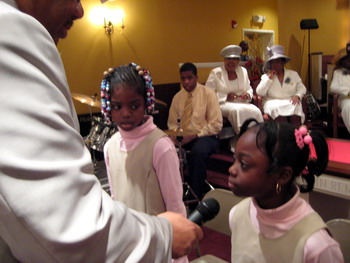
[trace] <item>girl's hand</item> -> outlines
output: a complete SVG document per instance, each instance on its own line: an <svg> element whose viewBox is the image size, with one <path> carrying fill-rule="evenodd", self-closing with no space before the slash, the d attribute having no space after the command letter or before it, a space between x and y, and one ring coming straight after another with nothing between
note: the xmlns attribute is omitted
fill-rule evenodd
<svg viewBox="0 0 350 263"><path fill-rule="evenodd" d="M300 98L297 96L292 96L290 101L291 101L293 105L296 105L300 103Z"/></svg>

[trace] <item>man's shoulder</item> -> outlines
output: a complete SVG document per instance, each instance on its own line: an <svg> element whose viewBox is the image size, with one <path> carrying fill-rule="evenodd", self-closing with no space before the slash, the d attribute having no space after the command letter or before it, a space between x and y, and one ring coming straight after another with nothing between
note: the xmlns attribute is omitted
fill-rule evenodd
<svg viewBox="0 0 350 263"><path fill-rule="evenodd" d="M182 87L179 92L178 90L177 94L176 92L172 99L171 104L174 108L174 106L177 107L176 105L178 105L183 99L187 97L185 93L185 91Z"/></svg>
<svg viewBox="0 0 350 263"><path fill-rule="evenodd" d="M183 89L185 88L180 88L180 89L176 94L175 92L174 99L183 95L185 94L183 93L187 92Z"/></svg>
<svg viewBox="0 0 350 263"><path fill-rule="evenodd" d="M198 89L203 93L209 96L213 95L216 96L214 91L208 87L202 84L198 83L196 89Z"/></svg>

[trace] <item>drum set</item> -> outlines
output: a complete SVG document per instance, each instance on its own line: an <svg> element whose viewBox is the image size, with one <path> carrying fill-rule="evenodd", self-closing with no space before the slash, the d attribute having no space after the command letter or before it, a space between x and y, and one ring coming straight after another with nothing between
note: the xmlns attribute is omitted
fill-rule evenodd
<svg viewBox="0 0 350 263"><path fill-rule="evenodd" d="M92 107L100 108L101 105L99 100L97 98L97 94L90 96L78 93L72 93L72 98L80 102L89 106L90 119L91 123L91 127L88 136L84 137L84 141L91 153L94 166L94 171L97 175L99 168L99 163L100 159L99 156L103 156L103 149L105 144L117 130L117 128L114 124L105 122L102 117L94 116L92 114Z"/></svg>
<svg viewBox="0 0 350 263"><path fill-rule="evenodd" d="M99 152L103 152L103 148L105 144L112 135L117 131L117 127L115 125L106 123L101 117L99 117L93 116L92 119L91 124L91 128L89 134L84 138L85 144L86 144L88 148Z"/></svg>

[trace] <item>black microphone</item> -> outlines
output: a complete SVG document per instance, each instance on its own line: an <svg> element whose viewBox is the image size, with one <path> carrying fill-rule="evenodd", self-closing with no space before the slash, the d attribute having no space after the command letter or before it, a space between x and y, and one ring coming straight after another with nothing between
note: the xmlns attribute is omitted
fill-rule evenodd
<svg viewBox="0 0 350 263"><path fill-rule="evenodd" d="M212 198L207 198L199 203L195 210L191 213L188 219L193 222L200 226L204 223L214 218L218 213L220 209L220 205L218 201L216 199Z"/></svg>

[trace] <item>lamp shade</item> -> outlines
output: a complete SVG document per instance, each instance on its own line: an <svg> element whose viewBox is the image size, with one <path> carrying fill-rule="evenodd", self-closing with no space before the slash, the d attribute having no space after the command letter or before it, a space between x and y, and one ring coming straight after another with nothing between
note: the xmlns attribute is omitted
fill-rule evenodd
<svg viewBox="0 0 350 263"><path fill-rule="evenodd" d="M300 28L303 29L318 29L319 27L316 19L302 19L300 22Z"/></svg>

